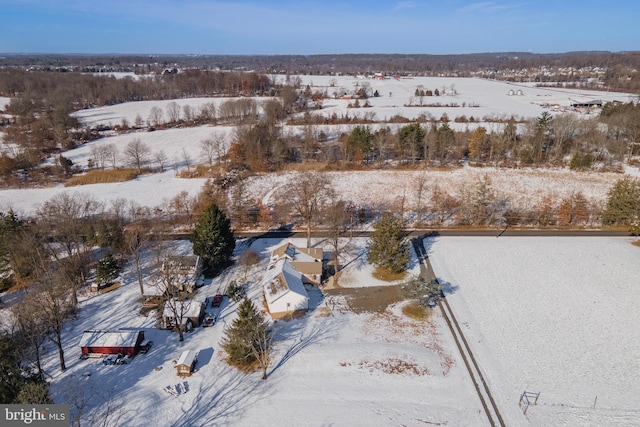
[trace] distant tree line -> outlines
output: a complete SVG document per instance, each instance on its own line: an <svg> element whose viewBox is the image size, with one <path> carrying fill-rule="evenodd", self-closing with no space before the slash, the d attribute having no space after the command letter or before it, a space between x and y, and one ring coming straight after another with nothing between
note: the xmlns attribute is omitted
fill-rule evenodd
<svg viewBox="0 0 640 427"><path fill-rule="evenodd" d="M86 72L109 71L132 72L138 74L159 73L172 68L203 70L254 70L258 73L267 75L280 74L308 74L317 75L348 74L355 75L371 69L390 75L439 76L445 75L463 77L473 76L521 81L560 82L585 82L589 79L598 78L603 83L603 87L613 90L640 92L640 77L634 70L640 69L640 52L581 51L545 54L526 52L507 52L433 55L425 54L333 54L311 55L149 55L142 56L128 55L4 55L0 60L0 66L14 66L58 72ZM566 72L570 68L582 72Z"/></svg>

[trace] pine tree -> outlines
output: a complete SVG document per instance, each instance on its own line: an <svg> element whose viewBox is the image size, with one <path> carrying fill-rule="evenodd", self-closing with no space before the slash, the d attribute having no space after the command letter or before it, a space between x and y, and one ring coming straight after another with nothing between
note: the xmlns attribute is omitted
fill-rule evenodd
<svg viewBox="0 0 640 427"><path fill-rule="evenodd" d="M368 261L373 264L391 273L397 274L405 271L407 265L409 260L409 246L404 240L404 234L401 220L388 212L383 214L381 219L374 226L374 231L371 236L368 246Z"/></svg>
<svg viewBox="0 0 640 427"><path fill-rule="evenodd" d="M118 276L120 272L120 267L117 259L111 254L107 254L103 259L99 261L96 274L97 280L100 284L107 284L113 282Z"/></svg>
<svg viewBox="0 0 640 427"><path fill-rule="evenodd" d="M200 256L203 260L207 271L212 272L225 265L229 262L235 248L235 241L229 220L216 204L212 204L207 208L202 216L199 220L192 234L191 239L194 254Z"/></svg>
<svg viewBox="0 0 640 427"><path fill-rule="evenodd" d="M604 225L629 225L639 218L640 210L640 180L626 176L616 182L609 191L607 203L602 215Z"/></svg>
<svg viewBox="0 0 640 427"><path fill-rule="evenodd" d="M256 363L263 369L263 379L266 379L266 370L268 366L272 335L267 321L257 309L251 300L245 298L240 304L238 308L238 316L225 331L225 335L222 341L222 346L229 356L229 360L232 364L243 367L248 367Z"/></svg>

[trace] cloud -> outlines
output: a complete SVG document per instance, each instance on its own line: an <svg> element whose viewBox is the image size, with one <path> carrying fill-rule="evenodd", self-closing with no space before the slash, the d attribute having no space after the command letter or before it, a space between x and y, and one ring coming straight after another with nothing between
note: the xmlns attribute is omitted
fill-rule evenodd
<svg viewBox="0 0 640 427"><path fill-rule="evenodd" d="M472 3L467 5L457 10L461 13L469 13L481 10L493 9L495 7L495 3L491 2L475 2L477 3Z"/></svg>
<svg viewBox="0 0 640 427"><path fill-rule="evenodd" d="M413 8L417 6L417 2L413 1L399 1L393 8L393 10L401 10Z"/></svg>
<svg viewBox="0 0 640 427"><path fill-rule="evenodd" d="M521 8L524 5L511 3L507 4L504 4L496 2L486 1L488 2L477 2L471 3L457 10L462 14L466 14L482 12L486 13L511 12Z"/></svg>

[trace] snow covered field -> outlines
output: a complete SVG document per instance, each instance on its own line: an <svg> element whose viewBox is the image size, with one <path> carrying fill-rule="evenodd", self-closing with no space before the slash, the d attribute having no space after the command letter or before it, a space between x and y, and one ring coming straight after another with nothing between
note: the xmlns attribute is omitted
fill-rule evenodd
<svg viewBox="0 0 640 427"><path fill-rule="evenodd" d="M434 310L428 321L414 321L403 315L401 302L380 313L353 313L343 296L323 296L318 289L310 289L313 309L302 318L275 322L275 346L268 381L262 381L260 372L245 374L225 364L219 343L225 325L234 319L236 304L225 298L221 308L206 308L219 316L213 328L197 328L180 343L176 334L155 328L154 316L140 316L139 289L130 264L123 274L123 285L115 291L82 299L78 316L65 326L63 338L68 370L61 375L58 371L56 350L50 345L44 368L54 376L53 393L57 402L86 402L83 420L101 419L109 401L119 425L197 426L222 425L367 425L371 426L488 425L470 379L439 310ZM640 248L630 245L631 238L441 237L424 240L436 275L452 291L447 297L484 372L507 426L549 426L638 425L640 418L634 398L640 384L640 343L636 331L640 316L636 308L640 301ZM105 366L95 359L80 360L79 339L84 330L115 330L141 330L155 343L148 354L139 355L128 365ZM276 239L258 239L249 248L262 256L262 262L251 270L244 281L240 269L232 268L197 291L198 300L222 291L232 279L246 284L249 296L262 308L262 298L258 284L266 267L269 251L282 242ZM367 239L357 238L345 256L344 285L350 287L380 286L363 256ZM199 351L196 373L180 380L172 363L185 350ZM537 406L531 406L525 416L517 405L521 392L542 392ZM179 255L191 252L189 242L173 242L165 249ZM164 386L186 383L187 392L175 397L162 390ZM418 274L418 266L412 252L409 277ZM155 256L150 252L143 266L149 274ZM248 248L247 242L239 242L237 254ZM293 244L303 244L304 239L294 239Z"/></svg>
<svg viewBox="0 0 640 427"><path fill-rule="evenodd" d="M412 118L424 114L439 118L445 111L451 120L462 115L532 118L550 110L542 104L568 106L571 99L585 100L593 99L629 101L631 94L539 88L471 78L409 78L378 80L352 77L300 76L303 84L309 84L312 90L326 90L331 97L335 91L351 91L365 83L382 96L369 99L372 108L348 109L349 100L327 99L322 109L313 114L332 115L374 113L379 121L397 114ZM508 197L513 206L528 208L535 205L546 194L558 199L578 191L596 203L603 201L610 186L619 178L620 174L575 172L564 170L501 170L489 168L466 168L449 171L360 171L356 173L328 173L341 197L357 205L375 207L392 205L402 198L412 207L416 202L414 184L419 178L427 182L427 194L437 186L451 190L474 184L481 175L489 175L499 196ZM176 179L176 172L186 168L184 153L195 163L203 163L200 144L204 138L223 137L230 143L233 127L217 126L201 126L117 135L99 139L64 153L66 157L81 167L86 167L94 146L113 144L121 154L129 142L136 138L148 145L152 154L162 151L166 154L168 171L162 174L144 175L131 182L114 184L101 184L72 188L57 187L42 189L0 189L0 210L12 208L21 214L31 214L47 199L60 191L89 193L98 200L108 203L118 198L132 200L151 207L161 206L183 190L194 196L201 190L204 179ZM76 115L86 125L119 125L124 117L132 125L137 115L146 120L153 106L165 110L168 103L175 102L181 107L188 105L196 109L207 103L221 104L228 98L195 98L177 100L133 102L78 111ZM275 188L285 185L291 174L272 174L252 177L248 182L247 190L252 198L269 202ZM437 97L424 97L424 103L457 103L460 107L406 107L412 97L412 106L420 101L413 95L418 86L451 94ZM326 130L330 136L350 130L348 125L328 126ZM489 130L499 131L499 124L485 123ZM523 90L523 95L508 95L511 90ZM628 168L627 173L638 174L638 168ZM452 123L463 128L472 124ZM462 107L462 103L480 107ZM125 165L121 157L118 165Z"/></svg>
<svg viewBox="0 0 640 427"><path fill-rule="evenodd" d="M631 238L571 238L551 237L501 238L448 237L425 240L434 270L439 279L453 288L452 294L447 297L458 319L466 328L465 332L484 371L508 425L632 426L640 424L637 395L640 390L640 339L637 333L640 317L637 307L640 303L640 248L630 244ZM519 396L525 391L541 393L537 406L530 407L525 418L518 407Z"/></svg>
<svg viewBox="0 0 640 427"><path fill-rule="evenodd" d="M186 335L184 343L180 343L176 334L154 328L154 319L139 314L138 289L133 270L126 270L122 287L114 291L86 299L81 303L78 317L65 327L64 339L68 370L63 374L57 372L57 352L51 347L45 368L54 376L53 391L57 402L86 401L84 420L100 419L106 407L105 398L113 405L112 420L119 416L118 425L195 426L228 425L288 425L383 426L394 425L421 426L425 424L444 425L484 425L481 407L442 318L436 313L427 321L414 321L401 314L401 303L382 313L355 314L349 310L343 296L325 300L317 288L310 290L314 309L299 319L277 322L274 351L268 381L262 381L260 372L244 374L224 362L219 343L225 326L234 318L236 305L225 298L214 327L200 328ZM84 330L113 330L120 328L145 331L145 337L155 342L148 354L138 355L130 364L105 366L97 359L80 360L79 339ZM254 242L250 248L263 256L263 262L248 274L248 295L262 308L262 299L257 283L266 267L269 251L282 241L263 238ZM179 379L172 362L185 350L199 351L197 370L191 377ZM233 269L199 290L198 297L210 296L223 289L231 279L241 280L239 271ZM363 286L372 286L371 267L361 266L353 275L361 278ZM175 397L163 391L163 387L185 382L188 391ZM176 253L188 253L189 242L178 242L170 249ZM351 253L361 253L367 240L359 238ZM210 313L219 310L208 307Z"/></svg>

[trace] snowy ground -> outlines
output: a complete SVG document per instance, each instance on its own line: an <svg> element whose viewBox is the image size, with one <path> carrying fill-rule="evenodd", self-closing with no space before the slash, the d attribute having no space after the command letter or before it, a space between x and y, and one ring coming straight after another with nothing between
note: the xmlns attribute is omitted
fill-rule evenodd
<svg viewBox="0 0 640 427"><path fill-rule="evenodd" d="M453 293L447 297L484 370L508 425L629 426L640 424L637 395L640 390L640 340L637 333L640 315L637 308L640 303L640 248L632 245L629 238L581 238L543 237L509 238L446 237L425 240L434 270L439 279L453 288ZM525 391L542 392L537 406L531 406L525 418L518 408L519 396Z"/></svg>
<svg viewBox="0 0 640 427"><path fill-rule="evenodd" d="M199 328L180 343L176 334L155 328L155 318L139 315L139 292L134 273L128 266L120 289L81 300L79 315L65 326L63 338L68 370L58 374L56 349L49 345L45 367L54 376L53 391L57 402L86 401L84 420L101 419L109 399L119 425L197 426L206 425L367 425L375 426L488 425L458 351L438 310L426 321L416 322L402 314L402 302L381 313L354 314L342 296L323 297L319 290L311 288L313 310L299 319L275 322L276 339L268 380L263 382L259 372L244 374L226 364L219 344L224 328L234 318L236 305L227 299L219 309L206 308L219 316L213 328ZM451 292L447 297L484 372L507 426L547 426L638 425L640 416L634 397L640 383L640 347L635 325L640 324L638 279L640 248L630 245L630 238L440 237L424 241L436 274ZM148 354L138 356L127 366L104 366L97 359L79 360L79 340L83 330L140 329L155 343ZM263 257L261 263L245 274L234 267L199 289L197 299L221 292L232 279L246 284L249 296L262 308L259 284L271 249L283 242L274 238L238 242L237 254L249 247ZM346 286L379 286L362 255L367 239L357 238L344 256ZM187 379L177 377L172 363L186 348L199 352L197 371ZM538 403L524 415L518 405L521 392L542 392ZM163 387L186 381L187 392L174 398ZM186 254L191 250L189 242L171 242L166 251ZM151 272L154 255L150 252L144 267L147 275ZM412 252L410 275L417 274L418 266ZM304 239L294 239L293 244L303 244Z"/></svg>
<svg viewBox="0 0 640 427"><path fill-rule="evenodd" d="M402 315L400 304L383 313L354 314L340 297L332 297L331 311L318 288L311 288L313 310L298 320L277 321L274 352L268 380L262 382L260 372L245 374L225 364L219 343L225 327L235 316L236 304L226 299L220 309L207 308L208 312L218 312L218 321L213 328L199 328L180 343L176 334L154 328L154 318L139 315L138 287L132 270L123 274L123 286L112 292L82 300L78 317L65 326L64 344L68 370L63 374L57 372L57 354L51 346L45 367L54 377L53 390L56 402L87 401L83 420L101 419L108 399L113 405L112 420L118 418L118 425L196 426L225 425L322 425L421 426L425 424L446 425L484 425L481 407L441 317L435 312L429 320L417 322ZM83 330L110 329L144 329L146 338L154 341L149 354L137 356L129 365L105 366L97 359L80 360L78 343ZM247 275L248 294L260 308L263 302L257 284L266 265L269 252L280 240L256 240L250 248L263 256L263 262ZM178 378L172 362L187 348L199 352L197 370L190 378ZM210 296L222 290L231 279L242 280L240 272L233 269L199 290L198 297ZM162 390L164 386L186 382L187 392L176 398ZM364 286L371 285L371 268L362 267L357 272ZM171 250L181 254L190 251L188 242L176 242ZM359 239L354 252L363 247L364 239ZM246 244L240 242L238 252L246 248ZM151 255L144 268L150 269Z"/></svg>
<svg viewBox="0 0 640 427"><path fill-rule="evenodd" d="M331 97L335 91L351 91L363 84L369 84L372 90L378 90L381 96L369 100L373 108L347 109L348 100L338 99L326 100L324 107L313 114L331 115L375 113L377 119L383 120L397 114L412 118L422 114L439 117L446 111L451 120L460 115L480 117L480 112L493 117L508 117L533 118L548 110L543 104L568 106L570 99L596 99L629 101L629 94L537 88L471 78L410 78L378 80L351 77L301 76L303 84L309 84L312 90L326 90ZM604 201L609 188L621 175L610 173L582 173L565 170L501 170L490 168L463 168L449 171L365 171L328 173L342 198L360 206L387 208L403 198L409 207L415 206L415 183L422 178L427 184L426 200L436 186L455 193L457 189L474 184L481 175L489 175L499 196L507 197L513 206L528 208L535 206L545 194L557 199L578 191L596 203ZM163 174L144 175L129 183L89 185L75 188L7 189L0 190L0 210L14 209L20 214L30 215L45 201L58 192L84 192L107 204L116 199L134 200L138 203L152 207L161 206L183 190L194 196L201 190L204 179L176 179L176 172L186 168L185 153L192 163L205 163L199 143L205 138L225 139L230 142L234 128L226 126L202 126L118 135L102 138L66 152L65 156L79 166L86 167L93 147L112 143L121 154L129 142L136 137L149 146L152 155L161 151L166 154L168 171ZM228 98L195 98L177 100L132 102L78 111L76 115L86 125L117 125L125 118L131 125L138 114L146 121L153 106L165 111L168 103L175 102L180 106L189 105L195 109L210 102L218 106ZM248 181L247 191L251 197L269 204L276 188L284 187L293 174L256 175ZM419 101L413 95L418 86L451 93L442 97L424 97L423 103L457 103L460 107L406 107L411 97L413 106ZM348 131L350 126L332 126L325 129L330 135ZM497 124L485 123L489 131L499 131ZM523 90L523 95L509 95L509 90ZM626 173L638 175L638 168L627 168ZM480 105L480 107L462 107L463 102L467 105ZM122 155L117 165L124 166ZM9 98L1 98L0 103L6 102ZM329 86L333 79L336 86Z"/></svg>

